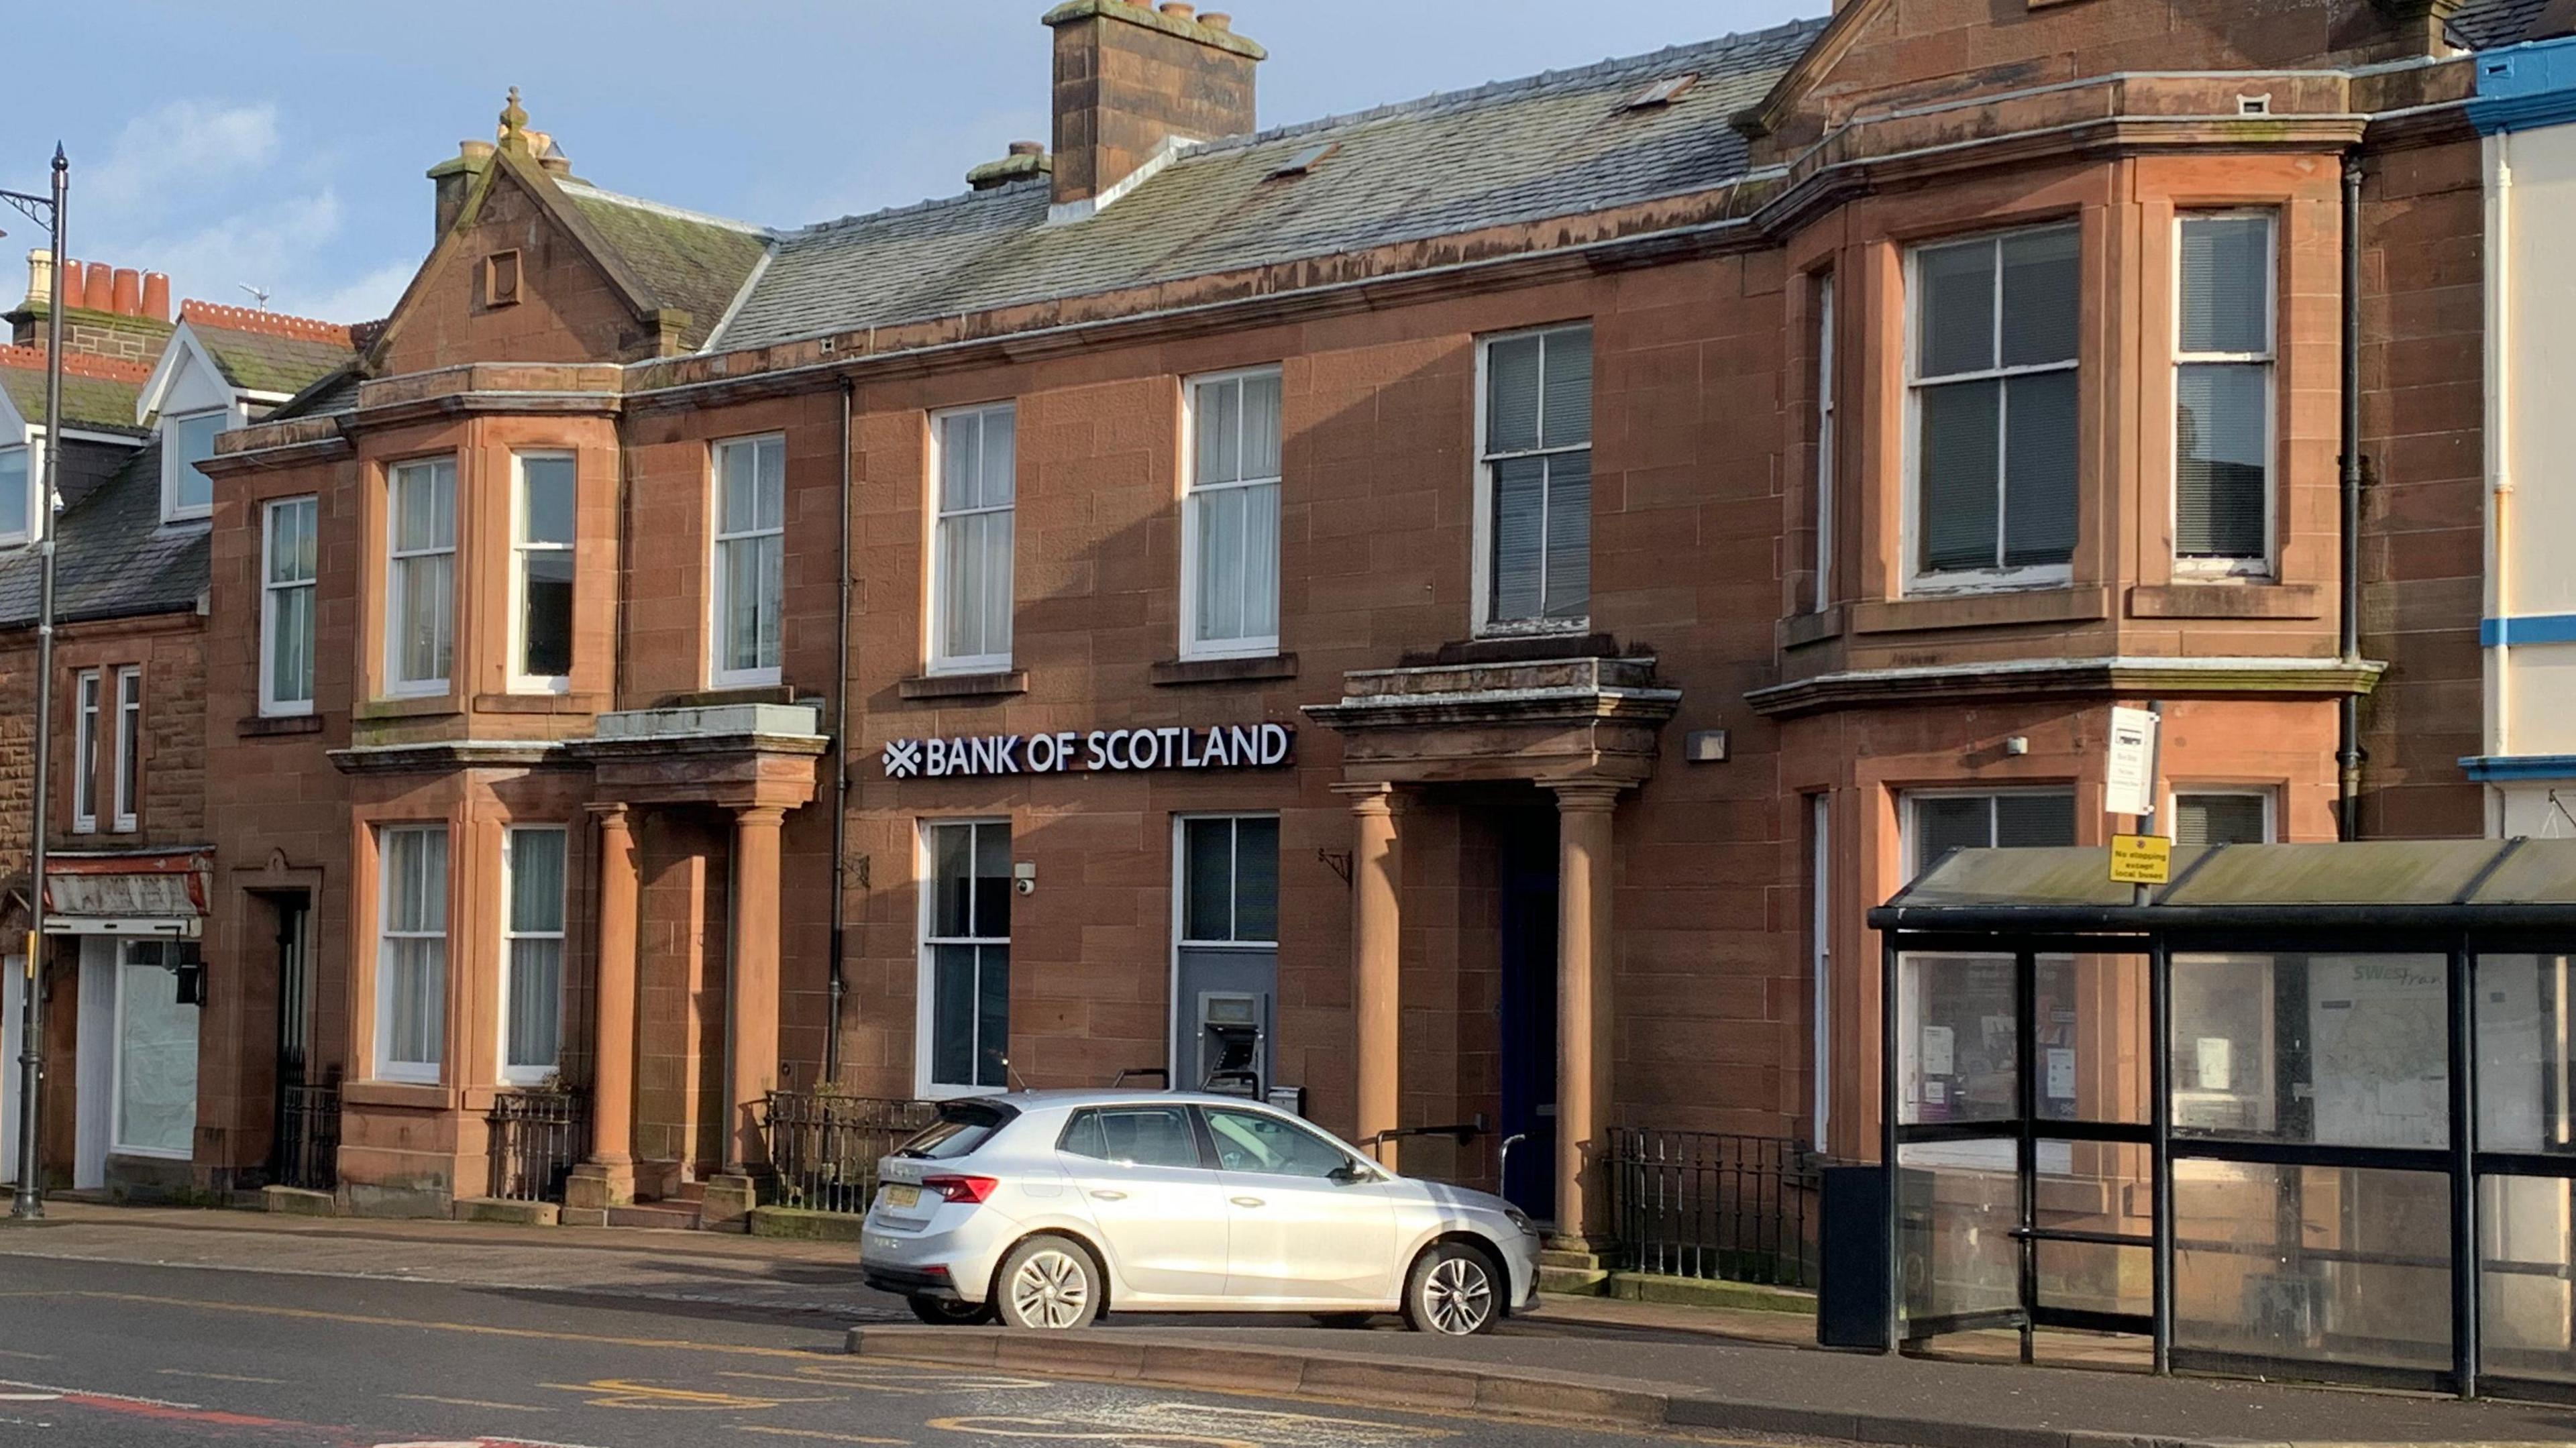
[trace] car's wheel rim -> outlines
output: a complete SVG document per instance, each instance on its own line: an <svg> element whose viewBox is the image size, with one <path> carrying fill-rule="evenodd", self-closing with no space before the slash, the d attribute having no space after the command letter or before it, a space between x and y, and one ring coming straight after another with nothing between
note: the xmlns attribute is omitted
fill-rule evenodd
<svg viewBox="0 0 2576 1448"><path fill-rule="evenodd" d="M1445 1335L1468 1335L1482 1328L1492 1311L1492 1290L1489 1277L1481 1265L1468 1258L1451 1257L1437 1263L1427 1277L1424 1291L1426 1308L1433 1325Z"/></svg>
<svg viewBox="0 0 2576 1448"><path fill-rule="evenodd" d="M1016 1316L1029 1325L1051 1329L1069 1328L1084 1320L1089 1304L1090 1288L1085 1269L1065 1252L1048 1249L1032 1256L1023 1263L1012 1281L1012 1300Z"/></svg>

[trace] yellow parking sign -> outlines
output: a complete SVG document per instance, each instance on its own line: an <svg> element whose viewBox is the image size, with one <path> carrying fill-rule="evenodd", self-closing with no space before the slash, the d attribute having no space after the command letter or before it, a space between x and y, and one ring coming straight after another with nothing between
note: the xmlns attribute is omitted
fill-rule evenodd
<svg viewBox="0 0 2576 1448"><path fill-rule="evenodd" d="M2110 879L2116 883L2160 885L2170 882L2171 840L2159 835L2117 835L2111 840Z"/></svg>

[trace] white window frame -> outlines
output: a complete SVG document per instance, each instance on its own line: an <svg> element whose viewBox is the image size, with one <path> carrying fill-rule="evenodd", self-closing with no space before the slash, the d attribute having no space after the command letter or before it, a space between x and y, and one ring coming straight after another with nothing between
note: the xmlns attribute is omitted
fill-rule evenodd
<svg viewBox="0 0 2576 1448"><path fill-rule="evenodd" d="M110 1059L107 1065L108 1102L107 1135L109 1154L120 1157L180 1161L193 1161L193 1148L181 1150L134 1146L122 1139L122 1101L124 1081L124 1025L128 1008L128 970L148 963L133 959L134 948L147 945L165 951L170 942L165 938L128 938L116 942L114 962L114 1014L109 1041ZM166 958L150 964L151 968L171 974ZM190 1007L199 1011L200 1049L202 1054L203 1007ZM175 991L175 977L169 987Z"/></svg>
<svg viewBox="0 0 2576 1448"><path fill-rule="evenodd" d="M264 717L310 716L316 709L310 682L306 698L298 700L279 699L273 687L279 595L299 590L312 596L306 608L304 647L308 670L315 664L314 651L318 635L318 496L308 494L266 501L260 512L261 542L260 564L262 585L259 657L259 713ZM281 581L275 580L272 553L277 513L290 509L302 509L311 515L316 555L314 573L300 580Z"/></svg>
<svg viewBox="0 0 2576 1448"><path fill-rule="evenodd" d="M498 1081L505 1086L524 1087L541 1085L561 1071L564 1015L562 994L569 981L570 966L568 936L572 857L570 830L565 826L544 824L512 825L502 832L500 887L499 891L500 973L495 1061ZM511 1003L515 994L512 976L515 959L514 944L522 940L552 940L557 946L558 999L555 1059L540 1066L513 1065L509 1059L512 1026ZM516 842L521 835L542 833L561 837L564 851L563 898L557 915L565 927L550 931L519 929L514 918Z"/></svg>
<svg viewBox="0 0 2576 1448"><path fill-rule="evenodd" d="M1832 607L1836 448L1838 405L1836 369L1837 282L1835 270L1827 268L1814 277L1816 360L1816 408L1814 498L1815 555L1812 612L1823 613Z"/></svg>
<svg viewBox="0 0 2576 1448"><path fill-rule="evenodd" d="M1473 631L1477 637L1540 637L1583 634L1590 632L1590 588L1587 582L1587 612L1577 619L1496 620L1492 614L1495 464L1524 457L1550 457L1582 452L1592 455L1597 449L1598 332L1594 319L1582 319L1480 336L1476 340L1474 382L1474 506ZM1596 410L1593 433L1582 445L1540 449L1503 455L1488 454L1491 402L1490 352L1498 344L1579 331L1589 336L1595 370ZM1545 386L1543 359L1541 393ZM1545 547L1541 545L1543 575Z"/></svg>
<svg viewBox="0 0 2576 1448"><path fill-rule="evenodd" d="M440 455L393 462L385 467L384 549L387 561L383 606L384 693L389 697L433 697L447 694L452 689L459 632L456 619L465 591L459 556L463 472L452 455ZM409 621L404 591L396 583L397 566L406 559L443 556L450 560L449 599L450 662L446 674L436 679L406 680L402 678L402 641ZM410 469L435 467L442 462L451 466L450 541L446 547L403 550L397 544L399 529L398 480Z"/></svg>
<svg viewBox="0 0 2576 1448"><path fill-rule="evenodd" d="M936 947L942 945L1000 946L1010 950L1012 937L954 937L933 935L937 904L936 856L932 845L933 831L943 827L998 827L1010 833L1013 824L1008 817L965 816L920 818L915 831L917 926L916 1021L914 1039L914 1070L917 1099L935 1101L991 1094L1014 1087L1007 1079L1002 1087L935 1082Z"/></svg>
<svg viewBox="0 0 2576 1448"><path fill-rule="evenodd" d="M2069 781L2002 786L1948 786L1900 790L1900 855L1906 880L1913 879L1919 867L1917 846L1919 838L1916 807L1919 802L1939 799L2022 797L2065 797L2075 801L2078 794L2076 783ZM1993 835L1994 815L1989 806L1989 837ZM2078 813L2076 820L2078 838L2081 833L2081 819Z"/></svg>
<svg viewBox="0 0 2576 1448"><path fill-rule="evenodd" d="M708 571L709 591L707 615L708 681L711 688L765 687L783 681L785 580L784 549L786 498L785 470L786 438L782 431L714 440L708 447ZM772 666L733 669L725 668L726 608L729 595L724 543L774 537L781 538L780 663ZM723 531L723 470L726 451L740 446L755 449L753 475L757 488L757 450L765 446L775 447L780 454L781 496L780 527L770 529L758 527L756 502L752 529L729 533Z"/></svg>
<svg viewBox="0 0 2576 1448"><path fill-rule="evenodd" d="M23 452L27 467L24 517L13 520L0 516L0 547L16 547L30 545L36 540L38 515L36 510L44 487L42 454L43 436L39 429L28 428L22 441L0 444L0 453Z"/></svg>
<svg viewBox="0 0 2576 1448"><path fill-rule="evenodd" d="M2175 544L2180 544L2180 379L2186 365L2259 365L2263 372L2265 429L2263 482L2264 542L2260 557L2185 557L2176 549L2171 562L2177 576L2200 578L2270 578L2279 538L2278 512L2280 427L2278 360L2280 316L2280 224L2278 211L2257 206L2178 211L2172 232L2170 333L2172 402L2166 423L2176 429L2169 450L2169 495ZM2254 219L2265 222L2266 245L2263 272L2265 296L2265 349L2256 354L2193 353L2183 350L2182 239L2186 225L2196 220Z"/></svg>
<svg viewBox="0 0 2576 1448"><path fill-rule="evenodd" d="M386 823L376 827L377 864L376 877L374 975L375 992L372 1079L394 1083L437 1085L443 1080L444 1062L397 1062L389 1054L392 1006L388 948L395 939L438 941L441 967L439 1053L443 1059L451 1046L445 1020L454 989L453 906L456 832L445 822ZM447 927L438 931L395 931L388 925L393 895L391 838L397 834L434 832L446 836L446 876L440 887L450 898L443 913Z"/></svg>
<svg viewBox="0 0 2576 1448"><path fill-rule="evenodd" d="M2185 797L2206 797L2255 798L2261 802L2263 811L2263 843L2280 843L2279 792L2273 787L2258 785L2206 785L2183 782L2167 784L2162 801L2164 811L2159 832L2171 838L2178 827L2180 800Z"/></svg>
<svg viewBox="0 0 2576 1448"><path fill-rule="evenodd" d="M1997 538L1998 565L1992 569L1923 571L1921 553L1921 398L1927 387L2073 372L2081 375L2084 354L2079 323L2077 357L2065 362L1992 368L1925 379L1920 372L1923 289L1919 275L1922 253L1981 242L1995 249L1995 359L2000 363L2003 319L2001 245L2019 236L2073 230L2078 236L2079 296L2082 255L2081 223L2069 219L2053 221L1989 232L1926 240L1907 248L1904 264L1904 447L1901 522L1903 592L1913 597L2065 587L2072 583L2072 563L2006 566L1999 562L2006 519L2004 494L1998 493ZM2070 485L2076 493L2077 551L2081 551L2084 508L2081 463ZM2081 385L2079 380L2078 423L2079 459L2083 426ZM2009 439L2009 412L1997 419L2004 438ZM2008 449L1998 449L1998 468L2007 467Z"/></svg>
<svg viewBox="0 0 2576 1448"><path fill-rule="evenodd" d="M142 673L139 666L126 665L115 670L113 758L111 762L111 831L120 833L133 832L138 826L142 731Z"/></svg>
<svg viewBox="0 0 2576 1448"><path fill-rule="evenodd" d="M98 828L96 792L99 738L103 700L103 676L99 669L86 669L75 673L73 700L75 716L72 792L72 829L74 833L94 833Z"/></svg>
<svg viewBox="0 0 2576 1448"><path fill-rule="evenodd" d="M1271 602L1275 628L1269 635L1205 641L1197 636L1202 586L1198 515L1204 498L1217 493L1266 487L1278 490L1284 534L1285 394L1281 387L1281 458L1279 475L1205 484L1198 478L1199 391L1204 387L1262 378L1281 379L1283 367L1273 364L1188 377L1183 383L1183 426L1180 444L1184 473L1181 527L1182 560L1180 598L1181 622L1180 654L1184 660L1275 657L1281 645L1276 626L1282 603L1276 595ZM1283 586L1277 558L1273 560L1273 589ZM1284 547L1282 538L1274 535L1274 548Z"/></svg>
<svg viewBox="0 0 2576 1448"><path fill-rule="evenodd" d="M191 470L180 458L174 443L176 430L180 425L208 418L220 418L217 435L242 425L240 408L228 406L204 409L162 418L160 425L162 448L162 521L168 523L205 519L211 517L211 479L207 479L210 500L203 506L184 506L178 501L183 473Z"/></svg>
<svg viewBox="0 0 2576 1448"><path fill-rule="evenodd" d="M568 694L571 687L571 675L531 675L523 672L526 640L525 586L528 558L531 553L560 553L576 560L575 600L578 608L578 460L569 450L543 449L511 454L511 564L509 572L508 692L532 694ZM575 541L564 543L531 543L526 536L526 502L525 465L530 459L566 462L574 467L575 517Z"/></svg>
<svg viewBox="0 0 2576 1448"><path fill-rule="evenodd" d="M1807 795L1809 816L1810 960L1813 996L1813 1112L1811 1148L1821 1153L1830 1150L1833 1057L1832 882L1831 793L1818 792Z"/></svg>
<svg viewBox="0 0 2576 1448"><path fill-rule="evenodd" d="M924 613L929 629L925 645L925 672L931 675L972 675L1010 671L1014 655L1009 651L950 657L943 652L947 629L943 567L945 551L940 545L940 527L947 519L1005 513L1014 515L1009 602L1014 650L1017 642L1016 609L1018 423L1016 399L937 411L931 414L926 485L927 509L930 519L925 577L930 591ZM947 426L951 421L970 416L980 417L1008 412L1013 420L1013 486L1011 503L1000 507L982 506L952 510L944 506L944 458Z"/></svg>

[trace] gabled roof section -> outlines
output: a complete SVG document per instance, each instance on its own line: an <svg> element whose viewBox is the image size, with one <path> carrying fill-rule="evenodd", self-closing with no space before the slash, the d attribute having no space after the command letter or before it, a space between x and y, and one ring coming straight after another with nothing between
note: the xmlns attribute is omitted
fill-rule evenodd
<svg viewBox="0 0 2576 1448"><path fill-rule="evenodd" d="M142 387L154 369L142 363L66 352L62 395L63 423L66 431L85 431L139 437L148 432L137 420L137 402ZM0 390L23 423L41 428L45 415L46 353L40 348L0 344Z"/></svg>
<svg viewBox="0 0 2576 1448"><path fill-rule="evenodd" d="M208 358L231 385L246 392L291 395L357 356L349 325L191 300L181 303L181 329L199 342Z"/></svg>
<svg viewBox="0 0 2576 1448"><path fill-rule="evenodd" d="M772 242L767 229L618 194L568 179L557 183L559 191L623 260L661 305L687 311L691 321L682 331L683 344L692 351L701 346L728 312Z"/></svg>
<svg viewBox="0 0 2576 1448"><path fill-rule="evenodd" d="M1594 211L1719 188L1747 174L1747 146L1726 118L1760 98L1824 28L1810 21L1192 147L1114 206L1072 224L1049 225L1050 188L1042 178L783 234L738 312L707 345L721 351L1111 291ZM1692 72L1700 78L1666 105L1638 112L1623 108L1647 84ZM1308 175L1276 176L1286 162L1324 142L1338 148Z"/></svg>
<svg viewBox="0 0 2576 1448"><path fill-rule="evenodd" d="M164 525L161 520L161 452L157 442L134 451L110 479L72 500L56 519L57 579L56 618L63 621L191 612L208 587L210 531L203 522ZM26 627L34 621L41 563L34 550L20 549L0 558L0 628Z"/></svg>

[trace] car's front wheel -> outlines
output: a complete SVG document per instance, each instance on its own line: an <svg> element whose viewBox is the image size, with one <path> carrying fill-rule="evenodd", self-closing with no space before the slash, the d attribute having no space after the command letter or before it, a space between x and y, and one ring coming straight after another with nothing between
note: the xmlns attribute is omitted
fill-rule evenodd
<svg viewBox="0 0 2576 1448"><path fill-rule="evenodd" d="M1426 1250L1414 1263L1408 1275L1402 1311L1409 1327L1418 1332L1463 1337L1489 1332L1501 1318L1504 1292L1503 1280L1491 1257L1473 1247L1446 1241Z"/></svg>
<svg viewBox="0 0 2576 1448"><path fill-rule="evenodd" d="M995 1311L991 1304L972 1304L957 1299L915 1295L907 1298L908 1307L921 1322L935 1326L975 1326L987 1324L994 1319Z"/></svg>
<svg viewBox="0 0 2576 1448"><path fill-rule="evenodd" d="M1096 1320L1100 1312L1103 1289L1099 1270L1088 1251L1068 1238L1042 1234L1018 1245L1006 1258L997 1277L996 1300L1001 1321L1008 1327L1057 1331L1080 1328Z"/></svg>

